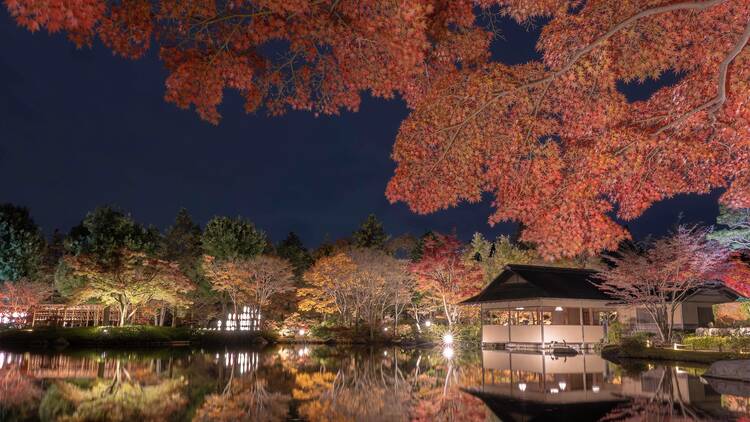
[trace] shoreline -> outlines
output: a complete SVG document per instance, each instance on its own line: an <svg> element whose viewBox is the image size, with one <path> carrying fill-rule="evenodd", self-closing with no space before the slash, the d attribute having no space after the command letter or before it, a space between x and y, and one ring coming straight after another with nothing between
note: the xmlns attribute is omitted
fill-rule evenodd
<svg viewBox="0 0 750 422"><path fill-rule="evenodd" d="M750 358L750 355L733 352L695 351L689 350L677 350L651 347L638 349L632 348L626 348L616 345L610 345L603 348L600 353L603 358L616 362L623 359L630 360L659 361L683 362L688 363L709 364L723 360L740 360Z"/></svg>
<svg viewBox="0 0 750 422"><path fill-rule="evenodd" d="M422 341L379 339L372 341L360 339L326 339L308 338L304 339L292 338L281 338L262 332L238 332L212 331L177 327L131 326L119 327L101 326L91 327L18 329L0 331L0 348L14 349L53 350L75 349L79 348L144 349L200 347L241 346L263 346L273 344L302 345L325 345L374 346L389 347L398 346L412 348L434 347L438 344L426 340Z"/></svg>

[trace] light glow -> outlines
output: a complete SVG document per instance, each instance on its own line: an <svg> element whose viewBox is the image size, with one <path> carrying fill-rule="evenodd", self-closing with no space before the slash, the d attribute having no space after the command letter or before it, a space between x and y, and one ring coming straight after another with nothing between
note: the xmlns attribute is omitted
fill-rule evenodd
<svg viewBox="0 0 750 422"><path fill-rule="evenodd" d="M559 390L556 388L551 388L550 391L550 393L555 394L559 393Z"/></svg>
<svg viewBox="0 0 750 422"><path fill-rule="evenodd" d="M444 344L449 345L453 344L454 338L452 334L451 333L447 333L445 334L444 334L442 339Z"/></svg>
<svg viewBox="0 0 750 422"><path fill-rule="evenodd" d="M429 328L431 326L431 322L432 321L428 320L426 321L425 321L424 325Z"/></svg>
<svg viewBox="0 0 750 422"><path fill-rule="evenodd" d="M519 383L518 386L519 390L523 392L524 391L525 391L527 387L526 383Z"/></svg>
<svg viewBox="0 0 750 422"><path fill-rule="evenodd" d="M560 390L565 390L567 386L567 383L563 381L561 381L558 383Z"/></svg>
<svg viewBox="0 0 750 422"><path fill-rule="evenodd" d="M563 311L563 307L559 306L557 306L556 308L555 306L555 311L559 311L557 312Z"/></svg>
<svg viewBox="0 0 750 422"><path fill-rule="evenodd" d="M592 386L592 392L597 393L600 391L600 387L595 385L596 386Z"/></svg>
<svg viewBox="0 0 750 422"><path fill-rule="evenodd" d="M452 359L454 356L455 352L453 348L449 346L447 346L443 348L442 354L444 358L448 359Z"/></svg>

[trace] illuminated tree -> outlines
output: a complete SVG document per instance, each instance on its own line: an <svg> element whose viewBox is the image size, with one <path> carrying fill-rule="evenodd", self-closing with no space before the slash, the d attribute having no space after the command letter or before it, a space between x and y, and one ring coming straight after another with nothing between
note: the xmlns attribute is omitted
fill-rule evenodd
<svg viewBox="0 0 750 422"><path fill-rule="evenodd" d="M458 302L479 292L483 285L484 275L481 267L474 262L465 260L462 244L454 235L448 235L436 234L424 239L421 258L418 262L411 264L410 269L417 279L417 286L420 291L434 295L440 300L448 324L452 327L459 316Z"/></svg>
<svg viewBox="0 0 750 422"><path fill-rule="evenodd" d="M320 258L305 274L304 278L309 287L298 289L298 296L300 300L298 306L301 311L314 311L324 315L338 313L341 317L344 323L348 323L351 318L353 305L348 294L352 281L352 275L356 270L356 265L350 257L342 252L335 255Z"/></svg>
<svg viewBox="0 0 750 422"><path fill-rule="evenodd" d="M262 255L250 259L248 263L248 280L250 283L250 289L252 293L252 299L251 303L256 306L258 311L262 314L269 306L272 298L276 297L281 294L295 290L293 269L289 261L279 258L271 256Z"/></svg>
<svg viewBox="0 0 750 422"><path fill-rule="evenodd" d="M125 325L140 307L152 301L161 301L181 307L190 305L187 294L195 288L191 280L181 272L177 263L147 257L144 253L121 250L117 259L118 265L105 265L99 262L96 257L88 255L69 256L64 259L76 276L85 278L86 283L72 294L71 301L75 303L82 303L93 300L112 306L116 306L120 313L120 326Z"/></svg>
<svg viewBox="0 0 750 422"><path fill-rule="evenodd" d="M0 204L0 282L8 280L13 281L23 277L34 275L41 262L44 245L44 239L39 228L32 219L27 209L9 204Z"/></svg>
<svg viewBox="0 0 750 422"><path fill-rule="evenodd" d="M29 279L21 279L14 282L7 282L0 284L0 302L4 305L16 308L28 309L38 304L45 302L51 298L53 291L53 286L47 282L41 281L33 281Z"/></svg>
<svg viewBox="0 0 750 422"><path fill-rule="evenodd" d="M712 281L721 279L728 269L728 253L726 249L707 238L708 230L694 227L679 226L670 236L644 243L642 250L632 248L607 257L614 265L595 276L600 280L598 288L613 298L625 304L644 308L653 319L663 342L672 342L674 315L676 310L695 290L705 286Z"/></svg>
<svg viewBox="0 0 750 422"><path fill-rule="evenodd" d="M193 420L195 422L213 422L256 421L271 422L287 420L289 409L290 396L282 393L268 391L265 381L253 376L248 379L237 379L231 378L225 390L220 394L214 394L207 396L203 404L198 410Z"/></svg>

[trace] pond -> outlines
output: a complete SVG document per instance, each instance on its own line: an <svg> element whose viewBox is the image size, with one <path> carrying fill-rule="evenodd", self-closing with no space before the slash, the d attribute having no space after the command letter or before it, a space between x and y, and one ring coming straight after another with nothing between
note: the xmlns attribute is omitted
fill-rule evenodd
<svg viewBox="0 0 750 422"><path fill-rule="evenodd" d="M697 420L735 420L750 416L750 385L739 383L719 383L699 377L704 369L650 364L615 365L594 354L563 357L519 352L440 349L420 349L278 345L262 349L210 350L174 349L142 351L73 351L60 353L0 352L0 421L105 421L272 421L295 420L318 421L435 421L446 420L469 421L590 420L667 419L671 416Z"/></svg>

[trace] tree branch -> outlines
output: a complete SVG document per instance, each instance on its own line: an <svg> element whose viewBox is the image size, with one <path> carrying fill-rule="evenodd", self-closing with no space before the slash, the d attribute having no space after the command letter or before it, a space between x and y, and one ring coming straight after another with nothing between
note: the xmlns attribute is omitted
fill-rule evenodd
<svg viewBox="0 0 750 422"><path fill-rule="evenodd" d="M503 91L495 92L493 96L459 124L455 125L456 130L452 135L444 152L432 167L430 173L445 159L454 145L462 129L476 116L496 101L518 90L529 89L545 83L550 83L559 76L571 69L581 58L589 53L600 44L608 40L618 32L641 19L659 14L682 10L703 10L719 4L726 0L711 0L709 1L691 1L666 5L647 9L632 16L616 25L604 34L594 40L586 46L576 51L564 66L543 78L534 80Z"/></svg>
<svg viewBox="0 0 750 422"><path fill-rule="evenodd" d="M748 21L745 27L743 34L735 45L726 56L719 67L717 93L713 98L699 106L685 113L679 118L671 123L662 127L655 132L657 135L665 131L673 128L679 125L695 114L707 109L711 115L720 109L725 102L727 97L726 89L728 68L731 63L740 53L750 39L750 21Z"/></svg>

